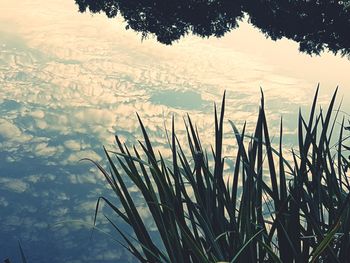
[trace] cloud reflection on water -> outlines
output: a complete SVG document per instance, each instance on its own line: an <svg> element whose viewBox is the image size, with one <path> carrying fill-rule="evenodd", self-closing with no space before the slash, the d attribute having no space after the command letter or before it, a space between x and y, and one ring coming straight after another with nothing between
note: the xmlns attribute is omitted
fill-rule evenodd
<svg viewBox="0 0 350 263"><path fill-rule="evenodd" d="M223 45L218 45L212 40L202 40L190 37L171 47L162 46L149 39L141 44L138 37L102 17L77 14L73 1L21 1L22 8L18 10L16 1L8 2L0 1L2 5L0 28L0 117L0 230L0 258L9 256L15 259L18 255L17 239L20 238L31 262L113 262L116 258L120 260L131 260L130 255L116 244L108 244L106 236L95 234L93 241L89 243L90 227L82 224L74 224L69 220L82 220L91 223L97 196L109 194L101 175L88 162L78 162L84 157L103 162L102 144L111 149L116 131L128 145L134 143L141 137L135 113L139 112L158 149L166 150L164 121L169 128L171 116L175 115L180 138L185 136L182 118L188 112L198 125L199 131L206 144L212 143L213 131L213 102L220 102L223 91L227 90L227 106L226 117L240 124L247 120L249 129L253 128L260 98L260 85L264 89L269 123L272 127L272 134L277 134L280 116L284 115L286 143L293 143L292 136L295 132L295 123L298 106L306 107L310 103L317 80L312 82L307 78L279 73L278 68L263 58ZM232 155L233 136L228 125L224 128L227 136L225 154ZM181 96L190 96L195 105L186 106ZM329 90L322 94L322 104L329 100ZM68 222L58 227L52 224L62 221ZM107 231L112 231L107 225L99 225ZM109 253L112 246L116 254ZM140 210L145 211L140 200ZM130 190L137 194L130 184Z"/></svg>

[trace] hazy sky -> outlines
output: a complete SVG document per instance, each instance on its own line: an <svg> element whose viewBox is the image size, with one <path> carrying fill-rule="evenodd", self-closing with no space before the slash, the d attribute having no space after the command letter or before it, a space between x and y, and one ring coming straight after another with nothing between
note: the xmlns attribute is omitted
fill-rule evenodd
<svg viewBox="0 0 350 263"><path fill-rule="evenodd" d="M79 14L73 0L51 1L36 0L32 1L12 1L0 0L0 31L9 32L19 36L34 46L43 45L43 41L50 46L60 48L55 52L62 52L69 58L69 52L80 52L76 48L80 48L80 43L71 43L74 41L90 39L88 43L83 44L91 49L101 50L107 41L115 41L117 47L122 46L132 48L134 52L151 52L159 53L170 59L179 52L198 56L197 50L204 49L213 56L219 57L224 52L239 52L252 59L263 63L263 67L271 68L280 75L309 81L311 85L318 82L330 88L339 84L345 94L350 85L350 79L346 74L350 69L349 59L323 53L321 57L312 57L298 52L296 43L285 40L275 42L267 39L255 29L248 25L244 24L238 29L219 39L201 39L189 36L170 47L159 44L152 38L141 43L140 37L131 31L126 32L120 22L109 20L103 15Z"/></svg>

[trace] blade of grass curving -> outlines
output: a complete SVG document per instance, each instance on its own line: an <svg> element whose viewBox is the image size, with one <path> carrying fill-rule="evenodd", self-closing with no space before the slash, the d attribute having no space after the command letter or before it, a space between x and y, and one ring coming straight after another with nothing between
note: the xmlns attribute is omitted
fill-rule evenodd
<svg viewBox="0 0 350 263"><path fill-rule="evenodd" d="M141 178L138 174L139 174L134 162L137 162L141 168L144 178L148 188L149 192L153 198L153 200L156 199L154 190L149 178L149 177L145 169L146 165L149 169L153 169L151 165L145 161L141 160L140 156L137 151L134 145L134 147L133 147L136 157L132 156L126 146L125 145L125 150L117 135L115 137L121 153L113 152L115 155L124 157L125 162L126 160L127 166L122 162L118 159L123 168L127 173L131 179L135 182L138 187L140 188L144 195L148 193L144 190L146 188L145 187ZM111 152L113 151L108 151ZM128 166L129 168L126 167Z"/></svg>
<svg viewBox="0 0 350 263"><path fill-rule="evenodd" d="M329 134L328 141L330 141L333 133L334 127L335 129L335 124L337 123L338 115L339 115L341 106L342 106L343 98L342 98L339 104L337 109L333 111L337 112L336 113L333 119L331 127L331 130Z"/></svg>
<svg viewBox="0 0 350 263"><path fill-rule="evenodd" d="M286 200L287 196L287 188L285 172L283 162L284 162L282 146L283 142L283 121L281 117L280 123L280 127L279 154L279 164L280 178L279 182L280 186L280 199L282 200Z"/></svg>
<svg viewBox="0 0 350 263"><path fill-rule="evenodd" d="M223 132L223 121L225 109L225 93L224 91L221 108L220 116L219 120L216 109L216 105L214 108L215 114L214 112L215 122L215 143L214 166L214 171L213 194L213 203L217 203L217 208L213 211L217 211L214 216L220 222L225 222L225 212L224 208L227 204L225 200L229 201L229 196L227 191L225 187L225 184L223 180L223 171L224 163L222 157ZM216 224L215 231L216 235L225 231L222 224ZM221 247L225 247L225 243L221 243Z"/></svg>
<svg viewBox="0 0 350 263"><path fill-rule="evenodd" d="M311 255L311 263L312 263L316 262L324 250L328 247L330 243L333 239L337 231L340 226L340 221L338 221L338 222L334 227L324 238L321 242L316 248Z"/></svg>
<svg viewBox="0 0 350 263"><path fill-rule="evenodd" d="M279 193L277 179L275 168L275 165L273 157L271 143L269 135L267 123L264 108L264 96L262 91L261 90L262 95L261 110L262 117L263 129L266 147L266 152L268 161L269 171L272 188L272 197L275 203L275 206L278 210L279 204Z"/></svg>
<svg viewBox="0 0 350 263"><path fill-rule="evenodd" d="M266 232L263 213L263 205L262 201L263 197L262 198L263 192L262 186L263 176L263 159L264 161L263 154L263 137L262 133L263 129L262 116L262 109L260 106L254 137L256 139L251 139L251 160L253 167L256 161L257 176L256 185L256 195L254 199L253 207L255 206L256 211L257 215L257 223L260 227L264 228L264 232ZM260 244L259 246L259 258L265 258L266 251L264 249ZM258 243L255 244L258 245Z"/></svg>
<svg viewBox="0 0 350 263"><path fill-rule="evenodd" d="M100 196L96 204L94 217L93 224L94 228L96 225L97 216L101 199L106 202L109 207L113 209L113 211L124 220L127 224L131 224L127 216L125 216L123 212L110 202L109 200L102 196Z"/></svg>
<svg viewBox="0 0 350 263"><path fill-rule="evenodd" d="M158 258L158 262L161 262L160 257L162 257L166 262L170 262L170 260L162 253L159 255L154 254L152 250L150 250L139 241L131 236L128 238L123 232L108 216L104 215L105 217L113 227L122 237L129 247L117 240L121 245L133 254L136 258L142 262L149 262L149 261L145 259L131 241L131 239L137 242L143 249L147 251L156 258Z"/></svg>
<svg viewBox="0 0 350 263"><path fill-rule="evenodd" d="M306 149L308 150L310 145L310 141L312 137L313 133L311 131L313 122L315 118L315 112L318 95L319 91L319 87L320 85L318 83L317 88L314 97L310 112L309 121L307 126L305 122L304 125L304 126L306 130L306 134L305 141ZM318 121L320 119L316 118L315 128L317 127Z"/></svg>
<svg viewBox="0 0 350 263"><path fill-rule="evenodd" d="M198 138L198 142L200 150L201 149L203 149L202 146L200 139L200 138L199 134L198 129L196 124L195 129L196 138Z"/></svg>
<svg viewBox="0 0 350 263"><path fill-rule="evenodd" d="M333 95L327 111L326 116L323 123L322 128L322 133L320 137L319 146L322 146L327 137L327 132L330 121L331 116L333 109L336 97L338 89L338 87L337 87Z"/></svg>
<svg viewBox="0 0 350 263"><path fill-rule="evenodd" d="M181 189L183 186L183 180L182 182L177 161L176 140L174 117L172 119L172 127L171 142L171 146L173 162L173 172L172 177L174 178L175 188L175 201L174 199L175 214L178 219L179 223L183 226L186 225L185 218L185 214L183 209L181 193ZM183 253L186 255L184 256L188 261L190 258L189 247L184 244L183 245ZM181 234L181 239L185 239L182 233Z"/></svg>
<svg viewBox="0 0 350 263"><path fill-rule="evenodd" d="M236 158L235 166L234 175L232 183L232 191L231 198L232 202L235 206L236 208L237 198L238 188L238 184L240 169L240 165L242 157L242 148L240 147L238 147L238 152ZM239 145L242 145L243 143L244 134L245 134L246 123L245 122L242 130L242 134L238 137L241 141L240 140Z"/></svg>
<svg viewBox="0 0 350 263"><path fill-rule="evenodd" d="M153 251L157 254L159 251L152 241L148 233L139 213L137 210L135 205L122 178L110 157L107 151L105 149L105 153L109 161L109 163L118 181L120 188L118 192L118 196L122 202L124 208L133 229L136 235L140 241L147 247ZM146 251L144 251L147 258L151 259L154 257ZM122 160L118 158L119 162L122 164ZM128 169L123 171L128 172Z"/></svg>
<svg viewBox="0 0 350 263"><path fill-rule="evenodd" d="M279 251L280 257L282 261L287 262L293 256L291 255L295 249L293 248L293 244L290 243L290 239L286 230L286 224L287 220L285 214L285 210L287 210L288 203L287 184L285 172L283 162L283 153L282 149L283 139L283 120L281 116L280 127L279 150L279 171L280 199L281 201L279 209L276 212L275 223L276 221L278 225L277 238L278 236ZM273 232L271 227L270 233ZM292 247L292 250L289 248Z"/></svg>
<svg viewBox="0 0 350 263"><path fill-rule="evenodd" d="M186 243L188 246L192 248L192 255L195 259L195 262L211 263L210 262L206 256L202 251L200 247L198 247L198 243L193 240L191 233L189 230L190 229L186 229L180 224L179 223L179 227L185 238L182 241Z"/></svg>
<svg viewBox="0 0 350 263"><path fill-rule="evenodd" d="M238 144L242 151L241 153L242 155L242 159L244 167L250 171L250 175L251 173L256 179L257 177L257 176L255 172L251 170L249 163L250 163L248 159L244 144L243 145L243 140L241 137L240 133L239 133L237 128L233 122L231 121L229 121L230 124L234 131L234 134L236 138ZM273 196L273 192L269 187L263 180L262 182L262 186L267 193L268 195Z"/></svg>
<svg viewBox="0 0 350 263"><path fill-rule="evenodd" d="M292 155L294 162L295 168L293 184L290 188L290 192L292 199L290 205L290 215L289 213L290 220L288 226L288 230L289 236L295 250L296 254L295 258L296 262L300 262L301 258L301 242L300 237L302 229L300 223L301 223L300 219L301 199L301 194L302 184L300 172L300 168L298 164L296 155L293 148L292 151Z"/></svg>
<svg viewBox="0 0 350 263"><path fill-rule="evenodd" d="M18 243L21 257L22 263L27 263L27 262L23 249L19 240L18 239Z"/></svg>
<svg viewBox="0 0 350 263"><path fill-rule="evenodd" d="M139 121L139 124L141 128L142 132L146 145L147 149L149 152L149 156L150 156L155 160L156 158L148 135L141 119L139 115L137 113L137 117Z"/></svg>
<svg viewBox="0 0 350 263"><path fill-rule="evenodd" d="M152 175L156 182L159 191L160 197L163 201L167 198L167 191L165 191L166 187L166 183L160 174L162 174L161 170L159 170L154 153L153 149L150 142L149 138L142 122L139 116L140 115L137 115L142 131L146 146L144 146L140 141L140 144L147 156L151 164L151 166L155 169L151 170ZM169 251L170 249L169 245L170 245L168 234L166 231L166 228L162 219L162 216L157 218L161 220L156 220L157 223L158 221L158 227L162 236L165 246L167 246Z"/></svg>
<svg viewBox="0 0 350 263"><path fill-rule="evenodd" d="M324 167L326 172L328 184L327 185L328 188L330 193L333 193L335 194L339 201L340 198L341 200L341 192L339 186L340 186L338 182L337 181L337 177L336 173L335 168L336 165L333 157L331 154L330 143L328 139L326 139L325 142L324 164ZM326 159L327 157L328 161ZM332 192L331 191L332 188Z"/></svg>
<svg viewBox="0 0 350 263"><path fill-rule="evenodd" d="M172 260L176 258L175 254L173 254L174 250L174 244L170 241L172 240L171 236L172 235L174 236L176 232L174 229L176 227L173 221L174 219L173 214L168 211L163 209L154 214L154 218L159 232L162 238L162 240L168 252L170 257ZM152 156L152 155L144 145L140 141L140 144L148 158L149 161L153 167L152 171L152 176L157 186L161 204L169 206L168 204L171 204L171 200L173 199L172 191L166 181L166 176L162 173L165 171L160 170L158 166ZM164 161L161 161L161 164L164 165ZM176 239L173 240L175 242Z"/></svg>
<svg viewBox="0 0 350 263"><path fill-rule="evenodd" d="M144 179L146 183L148 192L149 192L152 197L153 200L157 200L156 192L155 192L154 188L150 179L150 177L146 170L145 165L142 164L144 163L139 163L140 168ZM139 158L140 160L140 155L137 150L135 146L134 148L134 152L138 160ZM149 168L149 165L148 166Z"/></svg>
<svg viewBox="0 0 350 263"><path fill-rule="evenodd" d="M308 178L308 173L307 162L309 142L308 138L306 138L304 143L304 135L303 126L305 122L302 116L301 112L301 108L299 108L298 121L298 138L299 152L299 156L300 162L297 174L298 188L302 189L303 184L307 186L309 185ZM308 259L309 252L310 248L310 243L305 240L301 240L302 246L302 250L299 259L300 260L304 261ZM306 233L303 235L313 235L309 224L307 224L306 229ZM308 137L308 131L307 129L305 137ZM299 228L300 232L304 230L303 228ZM304 198L298 197L299 198L298 202ZM310 116L311 120L313 116ZM298 189L297 192L301 192ZM303 204L303 202L300 203Z"/></svg>
<svg viewBox="0 0 350 263"><path fill-rule="evenodd" d="M289 209L288 205L293 196L289 195L288 195L286 199L282 201L280 208L280 209L276 214L275 220L272 223L269 234L268 239L268 240L272 241L276 228L279 223L281 228L283 232L282 238L286 240L286 242L280 242L283 240L278 239L279 245L279 250L281 258L284 262L288 262L294 258L292 257L296 257L297 253L293 243L290 237L290 232L288 232L288 224L287 224L289 220L286 219L285 223L283 225L281 219L284 215L288 216L289 211L287 210ZM281 251L285 249L286 253L282 255ZM284 256L284 258L281 257Z"/></svg>
<svg viewBox="0 0 350 263"><path fill-rule="evenodd" d="M258 241L260 245L261 246L265 249L267 253L271 256L272 262L277 263L283 263L283 262L276 254L272 249L272 248L263 242L262 243L259 239Z"/></svg>
<svg viewBox="0 0 350 263"><path fill-rule="evenodd" d="M271 146L271 150L278 158L282 158L283 164L289 169L289 173L292 174L293 174L294 170L290 163L289 164L288 160L283 157L283 155L281 156L278 150ZM257 138L256 138L253 136L245 134L243 137L258 141ZM266 143L264 141L260 142L266 147ZM229 119L229 123L231 124L231 122ZM241 136L243 135L238 134Z"/></svg>
<svg viewBox="0 0 350 263"><path fill-rule="evenodd" d="M181 196L180 175L179 168L177 162L177 154L176 147L175 130L174 117L172 117L172 127L171 142L171 146L173 162L173 175L175 186L175 190L176 202L175 206L176 210L176 213L180 214L184 214L183 209L181 202ZM184 220L181 224L185 224Z"/></svg>
<svg viewBox="0 0 350 263"><path fill-rule="evenodd" d="M200 146L199 138L198 138L195 130L190 117L187 113L187 119L189 126L189 130L192 136L193 142L194 142L195 150L199 152L202 152L202 150Z"/></svg>
<svg viewBox="0 0 350 263"><path fill-rule="evenodd" d="M239 257L240 257L243 252L255 238L263 232L263 229L262 229L257 232L251 237L247 240L237 253L234 258L229 262L231 263L238 262Z"/></svg>
<svg viewBox="0 0 350 263"><path fill-rule="evenodd" d="M192 210L193 206L188 203L188 201L185 201L186 206L188 211L188 217L190 222L190 226L192 230L194 242L200 246L201 246L201 250L204 250L203 245L203 241L202 243L201 239L203 235L201 233L201 235L199 234L201 230L200 227L195 218ZM181 226L184 228L185 228L186 224L185 224ZM182 237L182 240L184 240L184 237Z"/></svg>
<svg viewBox="0 0 350 263"><path fill-rule="evenodd" d="M312 124L314 119L316 106L319 90L319 88L320 84L318 83L314 97L313 102L311 108L310 114L308 127L312 127Z"/></svg>
<svg viewBox="0 0 350 263"><path fill-rule="evenodd" d="M218 245L214 242L215 238L215 233L213 230L213 224L210 219L207 210L203 208L205 208L205 204L197 204L193 202L188 194L185 189L184 187L182 193L184 197L188 209L194 216L197 219L206 238L206 242L212 246L213 247L218 258L223 259L223 255Z"/></svg>
<svg viewBox="0 0 350 263"><path fill-rule="evenodd" d="M194 130L190 117L188 115L188 119L189 127L185 122L185 125L187 133L187 137L193 159L195 163L194 174L195 172L195 177L191 178L193 183L193 186L195 181L197 186L196 189L196 198L199 202L200 204L204 204L208 202L206 199L207 196L205 192L205 187L203 179L201 173L201 169L203 162L203 153L201 149Z"/></svg>
<svg viewBox="0 0 350 263"><path fill-rule="evenodd" d="M171 252L168 254L172 254L172 258L176 259L179 263L185 260L183 255L184 251L181 246L181 238L178 231L176 224L175 217L183 218L181 214L177 214L174 209L175 209L174 205L176 204L176 200L175 193L173 189L172 184L170 177L170 174L161 155L160 155L162 171L168 181L167 190L171 199L165 201L167 202L160 205L166 204L168 205L163 211L163 215L164 219L163 221L167 223L167 228L166 230L169 242L169 247L171 248Z"/></svg>
<svg viewBox="0 0 350 263"><path fill-rule="evenodd" d="M338 172L338 179L341 193L342 192L344 191L343 186L343 178L342 173L343 175L342 168L342 143L344 126L344 122L345 120L343 116L340 129L340 133L338 141L337 153L337 157L338 165L337 164Z"/></svg>

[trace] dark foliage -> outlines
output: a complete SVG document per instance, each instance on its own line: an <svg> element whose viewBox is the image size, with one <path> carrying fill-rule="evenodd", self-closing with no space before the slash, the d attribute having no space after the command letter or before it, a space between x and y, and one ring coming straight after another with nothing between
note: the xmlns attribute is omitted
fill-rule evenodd
<svg viewBox="0 0 350 263"><path fill-rule="evenodd" d="M142 39L149 34L155 34L158 41L165 44L170 44L174 41L189 33L205 37L213 36L220 37L231 30L237 27L237 23L247 14L249 22L259 29L267 36L275 40L285 37L297 41L300 45L300 50L309 54L318 54L326 48L335 53L339 52L343 55L350 55L350 4L348 0L343 1L331 0L250 0L246 1L240 0L146 0L74 0L79 6L80 13L89 10L93 13L104 12L110 19L120 13L127 23L127 27L142 33Z"/></svg>

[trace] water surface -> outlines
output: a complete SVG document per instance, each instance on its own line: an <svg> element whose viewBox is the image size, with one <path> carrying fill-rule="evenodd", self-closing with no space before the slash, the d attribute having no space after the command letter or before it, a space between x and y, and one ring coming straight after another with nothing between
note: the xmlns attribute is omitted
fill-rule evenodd
<svg viewBox="0 0 350 263"><path fill-rule="evenodd" d="M134 144L141 136L135 112L140 114L156 146L161 150L166 148L164 125L170 126L171 117L175 116L180 138L184 133L183 118L188 112L195 121L206 146L213 142L213 102L220 103L223 92L227 91L227 118L236 122L240 128L246 120L251 131L257 116L261 86L265 94L267 114L272 134L277 134L280 117L284 117L285 145L293 145L299 106L305 112L311 102L317 83L321 84L320 104L325 105L336 86L340 85L339 94L345 96L344 110L349 110L350 79L345 75L350 69L349 60L328 54L312 58L297 52L297 45L284 40L276 43L265 39L262 35L245 25L239 30L221 39L201 39L189 37L170 47L160 45L151 39L141 43L140 37L132 32L126 32L118 21L110 21L103 17L79 14L73 1L48 1L38 0L10 1L0 0L0 216L0 260L10 256L14 262L19 262L18 240L20 239L29 262L122 262L132 259L128 253L107 236L95 232L90 240L90 230L97 197L101 195L109 196L110 191L106 186L103 178L90 163L78 161L83 158L89 158L105 164L102 145L112 149L116 132L127 144ZM227 124L225 154L232 155L233 136ZM101 214L98 219L98 226L107 231L111 231ZM138 199L141 211L144 204Z"/></svg>

